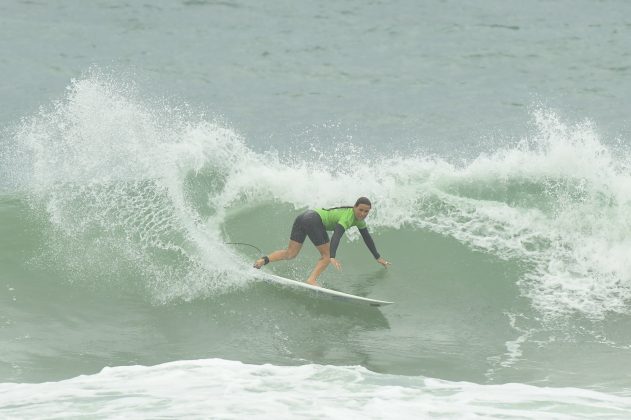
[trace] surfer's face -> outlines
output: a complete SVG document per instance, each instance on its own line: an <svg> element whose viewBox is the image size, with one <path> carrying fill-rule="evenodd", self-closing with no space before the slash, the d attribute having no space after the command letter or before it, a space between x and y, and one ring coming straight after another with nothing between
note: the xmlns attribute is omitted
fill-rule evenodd
<svg viewBox="0 0 631 420"><path fill-rule="evenodd" d="M371 209L370 205L364 204L359 204L353 208L355 217L358 220L364 220L367 216Z"/></svg>

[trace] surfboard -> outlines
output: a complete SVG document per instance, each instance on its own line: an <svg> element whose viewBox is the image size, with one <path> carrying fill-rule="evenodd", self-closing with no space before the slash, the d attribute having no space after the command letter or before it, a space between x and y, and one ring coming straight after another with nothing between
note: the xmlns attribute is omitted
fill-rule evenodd
<svg viewBox="0 0 631 420"><path fill-rule="evenodd" d="M361 304L375 307L386 306L395 302L392 302L374 299L358 296L318 286L314 286L304 282L297 281L272 274L267 273L254 269L256 272L256 277L269 282L282 285L283 286L305 291L314 294L318 297L341 301L348 303Z"/></svg>

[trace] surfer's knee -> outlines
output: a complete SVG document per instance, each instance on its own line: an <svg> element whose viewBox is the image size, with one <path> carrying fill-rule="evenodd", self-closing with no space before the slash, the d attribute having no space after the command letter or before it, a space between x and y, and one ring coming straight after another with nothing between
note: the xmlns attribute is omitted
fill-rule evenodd
<svg viewBox="0 0 631 420"><path fill-rule="evenodd" d="M325 259L328 261L330 258L330 248L327 243L324 244L319 246L317 246L317 248L320 253L320 259Z"/></svg>
<svg viewBox="0 0 631 420"><path fill-rule="evenodd" d="M295 258L297 256L298 252L298 251L288 249L287 251L286 249L286 258L287 260L291 260Z"/></svg>

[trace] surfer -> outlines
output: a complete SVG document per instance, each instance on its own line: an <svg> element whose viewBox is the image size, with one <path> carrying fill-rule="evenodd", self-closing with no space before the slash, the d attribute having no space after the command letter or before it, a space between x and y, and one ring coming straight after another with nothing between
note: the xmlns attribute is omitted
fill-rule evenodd
<svg viewBox="0 0 631 420"><path fill-rule="evenodd" d="M275 251L267 256L260 257L253 265L258 269L271 262L293 259L298 255L307 236L317 248L321 256L306 282L312 285L317 285L316 281L319 275L331 264L337 269L341 270L341 264L336 258L336 252L341 238L346 230L354 226L358 228L366 245L378 263L387 268L391 264L381 257L367 228L365 220L371 209L371 201L365 197L360 197L353 206L336 207L326 209L320 208L313 210L308 210L296 217L291 231L289 244L286 249ZM334 231L329 244L329 237L327 231Z"/></svg>

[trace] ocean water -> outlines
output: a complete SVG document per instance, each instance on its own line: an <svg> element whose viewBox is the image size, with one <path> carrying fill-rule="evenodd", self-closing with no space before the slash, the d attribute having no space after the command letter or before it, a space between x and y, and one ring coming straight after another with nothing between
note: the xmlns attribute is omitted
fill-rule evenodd
<svg viewBox="0 0 631 420"><path fill-rule="evenodd" d="M48 2L10 0L0 4L0 128L0 418L472 418L627 418L631 409L631 158L630 136L631 4L621 1L506 2L486 0L469 4L447 1L248 2L244 1ZM387 271L373 261L356 231L349 231L340 246L341 273L331 267L319 278L325 287L397 303L377 310L325 300L257 280L250 264L263 253L285 247L293 219L304 209L352 204L358 196L370 196L374 206L367 220L380 253L393 264ZM304 281L319 255L309 241L296 259L266 266L262 270Z"/></svg>

